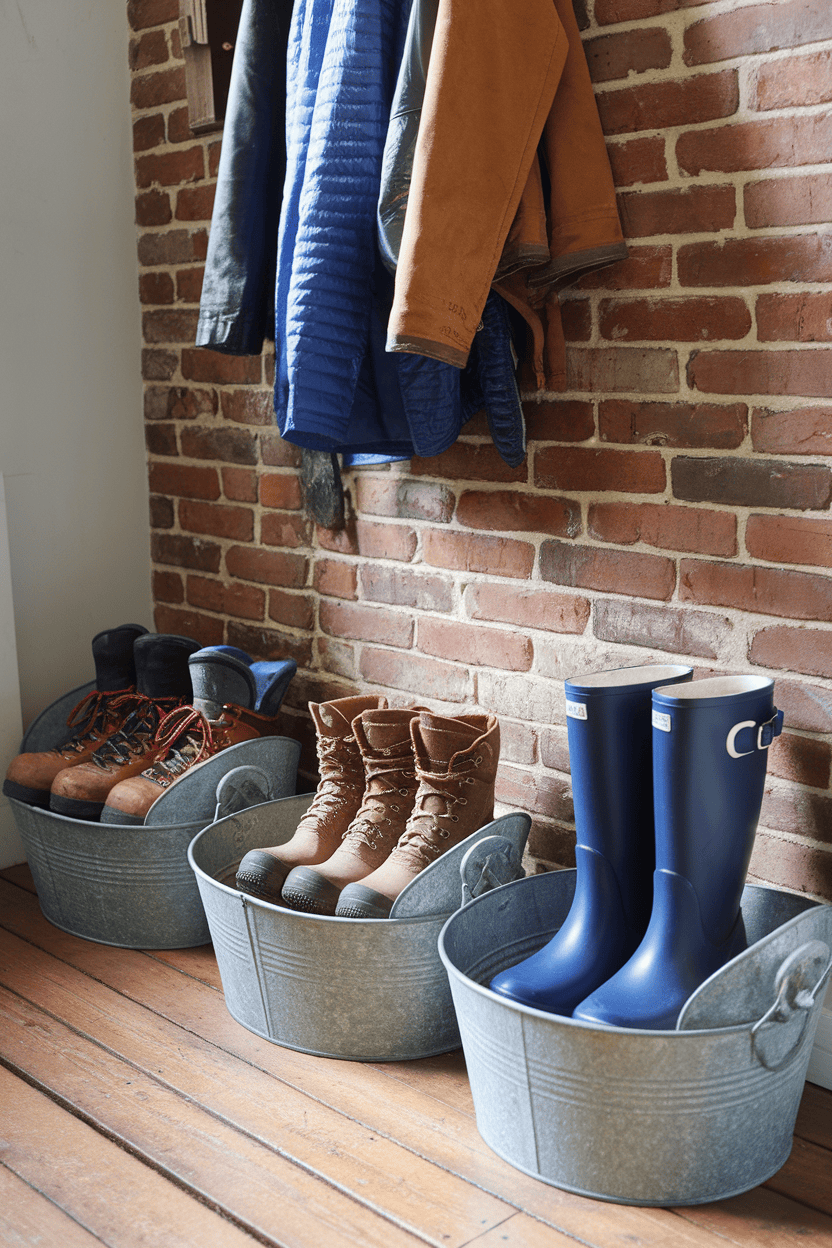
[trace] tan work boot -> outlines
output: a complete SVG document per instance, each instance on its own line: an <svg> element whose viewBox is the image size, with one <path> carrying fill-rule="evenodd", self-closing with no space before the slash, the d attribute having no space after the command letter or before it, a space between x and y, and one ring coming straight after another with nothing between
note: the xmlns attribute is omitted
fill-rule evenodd
<svg viewBox="0 0 832 1248"><path fill-rule="evenodd" d="M363 760L366 781L363 802L334 853L319 866L297 866L290 872L282 888L282 900L291 908L319 914L334 914L341 891L347 884L367 876L386 859L399 840L413 807L418 785L409 723L425 708L409 707L364 712L353 720L353 727Z"/></svg>
<svg viewBox="0 0 832 1248"><path fill-rule="evenodd" d="M334 851L361 805L365 786L364 766L352 725L353 720L365 710L376 710L386 708L386 698L377 696L354 696L318 704L308 703L316 728L320 780L313 800L292 838L283 845L252 850L244 855L236 875L237 888L241 891L275 903L281 903L281 889L288 873L296 866L322 864Z"/></svg>
<svg viewBox="0 0 832 1248"><path fill-rule="evenodd" d="M336 916L359 918L386 918L396 897L428 864L493 819L494 791L500 743L499 723L495 715L473 714L450 718L424 712L410 724L419 784L414 806L401 839L383 864L359 882L347 884L338 901Z"/></svg>

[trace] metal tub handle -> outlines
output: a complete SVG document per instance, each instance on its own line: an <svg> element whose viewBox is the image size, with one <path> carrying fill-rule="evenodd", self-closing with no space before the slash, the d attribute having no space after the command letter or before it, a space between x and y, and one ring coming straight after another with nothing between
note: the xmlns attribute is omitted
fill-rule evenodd
<svg viewBox="0 0 832 1248"><path fill-rule="evenodd" d="M482 838L469 848L459 863L462 886L462 906L466 905L477 897L502 885L523 877L525 873L521 861L522 855L512 841L502 836L494 835Z"/></svg>
<svg viewBox="0 0 832 1248"><path fill-rule="evenodd" d="M802 1042L807 1022L818 993L824 984L832 968L829 946L820 941L810 941L800 946L782 962L774 981L776 996L775 1001L751 1029L752 1053L767 1070L778 1071L789 1063ZM800 1032L785 1055L776 1060L771 1060L765 1050L764 1037L773 1034L773 1030L795 1018L802 1011Z"/></svg>

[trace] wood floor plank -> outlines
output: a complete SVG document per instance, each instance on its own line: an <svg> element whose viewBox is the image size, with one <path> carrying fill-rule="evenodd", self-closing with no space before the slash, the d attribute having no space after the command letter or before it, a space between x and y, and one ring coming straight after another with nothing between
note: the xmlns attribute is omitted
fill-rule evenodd
<svg viewBox="0 0 832 1248"><path fill-rule="evenodd" d="M715 1247L718 1240L774 1247L785 1241L777 1240L777 1225L802 1225L811 1244L823 1242L831 1224L776 1193L757 1189L748 1195L766 1204L757 1221L768 1221L765 1235L756 1224L743 1239L741 1220L726 1213L725 1224L717 1227L719 1210L730 1202L675 1211L611 1205L559 1191L520 1173L493 1155L476 1132L463 1060L459 1053L418 1063L364 1064L317 1059L275 1046L240 1027L229 1017L219 993L186 972L191 951L178 951L176 963L184 975L160 957L148 976L146 955L90 944L59 932L44 921L34 900L0 883L1 922L119 992L204 1037L233 1054L378 1131L383 1132L564 1233L599 1248L618 1248L622 1244Z"/></svg>
<svg viewBox="0 0 832 1248"><path fill-rule="evenodd" d="M832 1217L832 1152L804 1139L795 1139L790 1157L785 1164L772 1179L768 1180L766 1186L790 1198Z"/></svg>
<svg viewBox="0 0 832 1248"><path fill-rule="evenodd" d="M0 1243L7 1245L18 1245L22 1248L45 1248L49 1245L59 1245L63 1248L101 1248L102 1241L17 1175L0 1164Z"/></svg>
<svg viewBox="0 0 832 1248"><path fill-rule="evenodd" d="M257 1241L65 1110L7 1070L0 1068L0 1100L4 1106L3 1161L8 1168L106 1245L123 1248L255 1248ZM42 1243L65 1245L61 1238Z"/></svg>
<svg viewBox="0 0 832 1248"><path fill-rule="evenodd" d="M112 990L5 932L0 937L0 981L13 991L107 1049L191 1103L236 1126L304 1168L324 1177L359 1201L366 1201L399 1225L420 1230L432 1242L455 1248L512 1213L503 1201L483 1193L465 1181L299 1091L289 1087L204 1040L116 994ZM50 1051L36 1067L34 1053L22 1067L43 1081L54 1072L62 1054ZM89 1097L84 1083L61 1095ZM103 1095L107 1079L95 1071ZM107 1080L119 1078L117 1069L108 1069ZM113 1065L105 1053L101 1059L102 1068ZM106 1108L96 1102L96 1114Z"/></svg>
<svg viewBox="0 0 832 1248"><path fill-rule="evenodd" d="M28 863L23 863L0 870L0 877L20 887L33 894L37 893Z"/></svg>
<svg viewBox="0 0 832 1248"><path fill-rule="evenodd" d="M821 1087L815 1084L806 1084L797 1119L795 1134L799 1137L832 1151L832 1090Z"/></svg>
<svg viewBox="0 0 832 1248"><path fill-rule="evenodd" d="M832 1244L832 1220L824 1215L784 1197L766 1187L759 1187L748 1193L722 1201L676 1210L681 1217L700 1227L708 1229L729 1242L747 1248L830 1248Z"/></svg>

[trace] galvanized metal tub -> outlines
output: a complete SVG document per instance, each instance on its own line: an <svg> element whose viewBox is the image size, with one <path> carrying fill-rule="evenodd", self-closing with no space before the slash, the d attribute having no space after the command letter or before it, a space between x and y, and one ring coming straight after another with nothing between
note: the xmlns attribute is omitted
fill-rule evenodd
<svg viewBox="0 0 832 1248"><path fill-rule="evenodd" d="M247 850L285 843L292 836L313 795L309 794L256 806L206 827L192 842L188 855L201 893L230 1014L247 1029L282 1046L321 1056L364 1061L404 1060L436 1055L459 1047L460 1040L447 979L437 953L437 936L446 918L459 903L461 860L474 845L491 839L497 830L512 847L517 870L531 821L524 814L508 815L485 827L429 867L398 897L389 920L368 920L318 916L286 909L238 892L233 884L238 864Z"/></svg>
<svg viewBox="0 0 832 1248"><path fill-rule="evenodd" d="M100 943L130 948L163 949L191 947L209 942L210 933L186 851L191 840L217 813L219 787L251 758L255 758L262 778L258 801L294 792L300 744L290 738L276 737L238 744L212 758L207 766L192 776L187 774L153 807L156 817L167 809L175 816L171 822L152 826L87 822L9 799L45 918L64 931ZM66 717L78 700L93 686L86 685L57 700L38 717L24 737L22 750L48 750L66 739ZM240 806L240 791L226 784L223 815Z"/></svg>
<svg viewBox="0 0 832 1248"><path fill-rule="evenodd" d="M439 953L448 974L463 1045L480 1134L496 1153L523 1172L571 1192L621 1203L647 1205L682 1205L713 1201L746 1191L773 1175L787 1159L830 964L832 908L768 888L746 886L742 903L751 947L701 987L686 1005L679 1023L696 1029L659 1032L598 1026L548 1014L501 998L486 986L493 976L544 945L565 920L574 893L575 871L563 871L517 881L464 907L448 920L439 936Z"/></svg>

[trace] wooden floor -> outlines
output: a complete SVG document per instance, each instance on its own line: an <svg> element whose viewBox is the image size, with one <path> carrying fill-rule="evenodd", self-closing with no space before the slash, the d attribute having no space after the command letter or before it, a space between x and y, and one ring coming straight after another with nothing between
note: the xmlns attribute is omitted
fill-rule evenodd
<svg viewBox="0 0 832 1248"><path fill-rule="evenodd" d="M362 1064L309 1057L273 1045L246 1031L227 1014L211 947L154 954L105 947L66 935L42 918L26 868L11 868L0 877L0 1243L66 1248L104 1244L239 1248L257 1243L315 1248L413 1248L426 1244L460 1248L555 1248L577 1243L605 1248L651 1245L679 1248L832 1246L832 1093L807 1084L790 1161L773 1179L748 1194L710 1205L673 1210L627 1207L580 1198L529 1178L496 1157L477 1134L462 1054L399 1064Z"/></svg>

